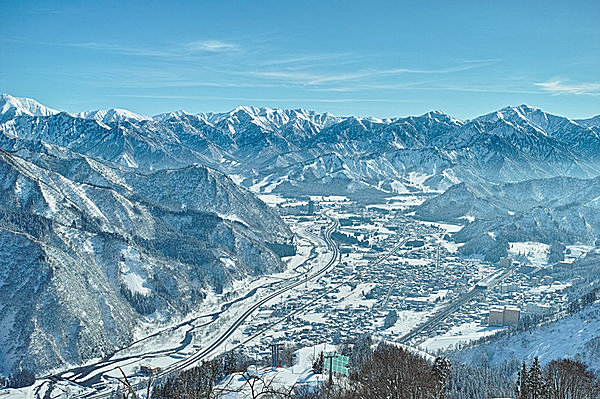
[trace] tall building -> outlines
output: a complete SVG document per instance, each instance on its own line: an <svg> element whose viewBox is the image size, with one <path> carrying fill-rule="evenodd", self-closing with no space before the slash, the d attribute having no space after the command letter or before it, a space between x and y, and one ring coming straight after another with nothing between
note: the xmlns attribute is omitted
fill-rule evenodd
<svg viewBox="0 0 600 399"><path fill-rule="evenodd" d="M491 326L502 326L503 324L503 309L501 308L491 308L489 311L489 316L488 325Z"/></svg>
<svg viewBox="0 0 600 399"><path fill-rule="evenodd" d="M505 306L503 308L499 307L494 307L489 310L488 325L491 326L502 326L515 325L519 322L520 316L520 309L515 307Z"/></svg>

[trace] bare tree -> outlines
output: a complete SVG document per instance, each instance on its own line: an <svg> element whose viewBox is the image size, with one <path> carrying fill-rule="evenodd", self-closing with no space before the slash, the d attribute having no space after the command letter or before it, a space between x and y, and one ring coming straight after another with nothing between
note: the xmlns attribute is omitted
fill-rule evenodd
<svg viewBox="0 0 600 399"><path fill-rule="evenodd" d="M230 383L233 379L233 375L230 381L217 387L216 391L223 395L230 393L237 393L239 396L250 399L257 399L261 398L268 399L291 399L295 398L296 384L289 386L276 386L277 373L269 373L270 369L266 369L259 372L252 372L248 371L244 373L238 374L243 381L241 385L237 387L231 387Z"/></svg>
<svg viewBox="0 0 600 399"><path fill-rule="evenodd" d="M345 398L377 399L381 398L394 399L440 398L445 388L445 381L449 371L446 371L446 363L440 361L437 368L433 368L425 359L405 349L390 344L382 343L373 353L372 357L363 363L361 368L352 372L350 376L350 384L345 394Z"/></svg>
<svg viewBox="0 0 600 399"><path fill-rule="evenodd" d="M122 393L122 399L127 399L131 396L134 399L139 399L139 398L133 386L130 382L126 375L121 367L118 368L123 376L123 379L117 379L125 388L125 392ZM152 384L152 379L153 378L149 377L146 393L146 399L150 399L150 392Z"/></svg>
<svg viewBox="0 0 600 399"><path fill-rule="evenodd" d="M547 365L544 371L547 390L548 399L595 399L600 398L600 384L597 377L587 369L586 365L578 361L566 359L554 360Z"/></svg>

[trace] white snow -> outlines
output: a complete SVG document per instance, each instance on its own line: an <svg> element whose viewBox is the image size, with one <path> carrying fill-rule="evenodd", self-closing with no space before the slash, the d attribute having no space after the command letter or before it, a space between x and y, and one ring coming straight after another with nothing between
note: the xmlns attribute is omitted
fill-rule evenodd
<svg viewBox="0 0 600 399"><path fill-rule="evenodd" d="M565 357L578 358L596 371L600 371L600 353L598 353L598 345L590 346L589 342L600 335L600 301L578 313L519 334L502 338L480 346L456 353L457 360L470 361L480 358L484 353L487 357L490 364L495 365L514 358L525 360L529 363L536 357L544 364L552 360Z"/></svg>
<svg viewBox="0 0 600 399"><path fill-rule="evenodd" d="M127 110L116 108L106 110L96 110L92 111L80 112L74 116L85 119L90 119L105 123L115 122L132 121L137 121L152 120L149 117L137 114Z"/></svg>
<svg viewBox="0 0 600 399"><path fill-rule="evenodd" d="M286 199L282 198L282 197L275 194L257 194L258 198L260 199L268 205L275 207L276 206L285 202L286 202Z"/></svg>
<svg viewBox="0 0 600 399"><path fill-rule="evenodd" d="M142 276L147 275L146 267L143 262L138 251L130 247L128 247L121 250L120 254L119 269L122 281L123 281L128 289L133 293L138 293L142 295L147 295L151 293L151 290L145 286L147 280Z"/></svg>
<svg viewBox="0 0 600 399"><path fill-rule="evenodd" d="M59 113L59 111L46 107L34 100L29 98L19 98L6 94L2 94L0 97L0 114L11 113L15 116L23 115L36 116L50 116Z"/></svg>
<svg viewBox="0 0 600 399"><path fill-rule="evenodd" d="M537 242L512 242L508 244L510 247L508 253L514 257L520 255L525 256L529 261L533 265L539 267L544 266L548 264L547 255L548 257L549 245Z"/></svg>
<svg viewBox="0 0 600 399"><path fill-rule="evenodd" d="M480 338L484 336L491 335L504 328L501 327L490 327L486 325L482 325L478 322L470 322L455 326L445 333L441 335L425 340L419 347L431 353L435 353L435 351L440 350L452 349L459 343L466 343Z"/></svg>

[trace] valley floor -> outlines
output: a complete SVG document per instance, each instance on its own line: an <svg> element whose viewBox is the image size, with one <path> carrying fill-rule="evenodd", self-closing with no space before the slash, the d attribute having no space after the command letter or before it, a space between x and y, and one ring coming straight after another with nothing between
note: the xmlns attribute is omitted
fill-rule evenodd
<svg viewBox="0 0 600 399"><path fill-rule="evenodd" d="M222 295L209 297L201 310L185 319L168 326L105 359L92 362L85 366L60 371L25 391L16 391L7 397L42 396L51 387L51 397L78 394L90 394L94 397L106 397L119 386L117 366L123 368L133 382L141 386L146 379L139 372L141 366L159 367L163 375L192 366L201 360L232 349L239 349L260 361L269 360L271 343L287 343L304 348L340 344L364 334L391 341L398 341L432 353L457 347L506 328L488 326L488 313L491 306L504 305L517 306L524 312L530 303L543 304L558 310L565 300L564 290L571 286L571 281L533 280L523 268L489 263L477 258L466 259L457 255L458 245L449 241L448 234L459 230L462 226L418 221L410 213L411 206L423 201L418 194L410 193L375 203L356 202L344 197L311 197L315 210L309 213L300 206L306 198L285 198L270 194L262 199L277 207L297 236L298 254L285 259L288 266L285 272L248 281L238 281ZM503 351L501 342L485 350L498 353L499 359L546 351L550 334L564 337L590 330L600 330L593 320L583 323L573 319L551 331L542 330L535 338L516 337L505 345L516 348L512 352ZM547 267L546 248L536 243L512 243L511 248L522 264L539 271ZM289 379L310 380L306 368L290 369ZM578 256L590 248L573 248L571 257ZM397 316L393 322L386 321L392 312ZM584 350L580 344L573 354Z"/></svg>

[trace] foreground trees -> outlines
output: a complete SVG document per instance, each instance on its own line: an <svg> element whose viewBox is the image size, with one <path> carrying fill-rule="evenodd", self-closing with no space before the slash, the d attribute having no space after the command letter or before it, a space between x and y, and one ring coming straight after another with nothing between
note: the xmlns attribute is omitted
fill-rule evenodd
<svg viewBox="0 0 600 399"><path fill-rule="evenodd" d="M437 358L433 365L422 357L410 351L392 344L381 343L359 367L351 372L348 385L334 396L346 399L377 399L381 398L396 399L444 398L446 383L450 370L450 362L445 358Z"/></svg>
<svg viewBox="0 0 600 399"><path fill-rule="evenodd" d="M591 372L587 369L586 365L578 361L569 359L554 360L548 364L542 369L536 357L528 370L524 362L518 377L516 389L517 396L523 399L596 399L600 398L600 380Z"/></svg>
<svg viewBox="0 0 600 399"><path fill-rule="evenodd" d="M514 361L495 368L479 365L466 366L461 364L451 365L447 358L437 357L433 363L413 351L383 341L376 346L370 337L364 336L341 347L343 353L350 357L350 375L336 378L333 385L321 384L306 384L290 385L277 381L278 376L271 368L249 367L254 361L238 353L230 352L154 385L153 399L214 399L223 398L280 399L477 399L487 397L509 397L529 399L600 399L600 381L583 363L569 359L555 360L543 367L536 358L529 367L524 362L518 374L519 362ZM323 366L324 357L322 352L314 359L313 370L315 374L327 373Z"/></svg>
<svg viewBox="0 0 600 399"><path fill-rule="evenodd" d="M246 370L251 363L248 358L239 353L232 352L228 352L223 355L211 360L202 362L201 364L188 370L182 372L175 376L156 384L152 395L152 399L216 399L221 397L226 393L227 383L223 384L226 388L217 386L233 374Z"/></svg>

